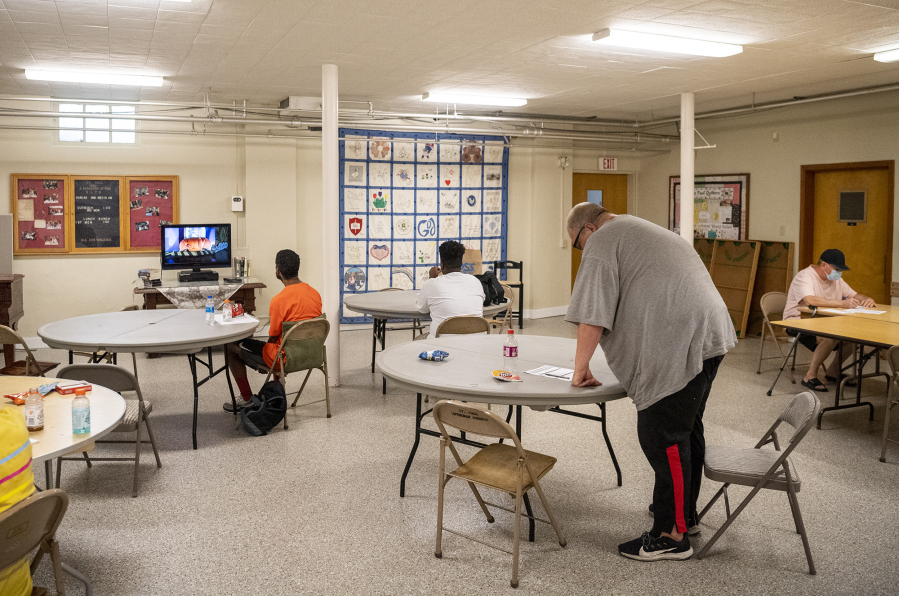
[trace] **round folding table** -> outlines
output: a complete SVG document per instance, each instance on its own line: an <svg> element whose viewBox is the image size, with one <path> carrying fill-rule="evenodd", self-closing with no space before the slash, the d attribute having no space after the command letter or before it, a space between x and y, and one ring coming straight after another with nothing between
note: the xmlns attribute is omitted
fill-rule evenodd
<svg viewBox="0 0 899 596"><path fill-rule="evenodd" d="M387 291L353 294L345 294L344 299L344 305L351 310L373 317L372 361L371 368L375 373L377 347L380 343L380 351L384 351L386 344L387 321L392 320L406 320L411 319L430 320L428 315L420 312L415 306L420 290L408 290L404 291ZM485 317L492 317L512 306L504 301L500 304L483 307L483 313ZM386 381L382 390L386 394Z"/></svg>
<svg viewBox="0 0 899 596"><path fill-rule="evenodd" d="M247 316L246 323L238 319L228 324L206 325L204 311L195 309L187 310L172 309L116 312L75 317L47 324L38 329L38 335L51 348L75 351L122 353L149 352L187 355L192 374L194 401L192 434L193 448L197 449L197 422L199 387L224 371L232 398L234 394L228 369L228 353L225 349L225 365L218 369L213 367L212 348L251 337L258 327L258 319ZM207 367L206 378L197 379L197 363ZM207 354L207 362L196 355L204 350Z"/></svg>

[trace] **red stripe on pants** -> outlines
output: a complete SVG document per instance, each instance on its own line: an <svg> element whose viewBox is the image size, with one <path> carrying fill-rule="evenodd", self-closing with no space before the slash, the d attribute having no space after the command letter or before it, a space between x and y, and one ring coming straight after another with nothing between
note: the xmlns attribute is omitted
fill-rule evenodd
<svg viewBox="0 0 899 596"><path fill-rule="evenodd" d="M687 527L684 518L683 474L677 445L671 445L666 451L672 476L675 505L675 519L678 532L687 533Z"/></svg>

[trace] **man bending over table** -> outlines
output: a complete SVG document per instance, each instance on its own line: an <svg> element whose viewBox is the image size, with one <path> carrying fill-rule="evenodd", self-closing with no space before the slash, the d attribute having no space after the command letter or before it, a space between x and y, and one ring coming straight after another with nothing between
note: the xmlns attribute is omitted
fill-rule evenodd
<svg viewBox="0 0 899 596"><path fill-rule="evenodd" d="M801 315L800 307L854 308L860 306L870 308L876 305L873 299L855 292L841 277L843 271L850 271L846 265L844 255L839 249L827 249L822 253L818 263L801 270L794 278L791 283L783 315L784 320L799 319ZM833 339L817 337L788 328L787 333L797 338L800 343L813 352L811 363L802 382L803 386L818 392L826 392L827 388L817 377L817 372L831 352L836 351L839 342ZM825 381L839 383L842 364L851 352L846 345L825 370Z"/></svg>
<svg viewBox="0 0 899 596"><path fill-rule="evenodd" d="M254 368L269 368L277 357L277 352L281 339L282 323L311 319L322 315L322 301L318 292L298 278L300 263L300 256L292 250L286 249L278 252L275 261L275 274L285 287L271 300L269 308L270 321L268 341L264 342L252 338L229 344L227 348L230 354L229 361L229 369L240 391L240 398L236 400L238 408L248 407L252 393L247 377L247 364ZM223 405L225 411L233 412L233 404L229 401Z"/></svg>
<svg viewBox="0 0 899 596"><path fill-rule="evenodd" d="M601 385L591 372L588 363L601 342L609 367L637 407L637 433L640 446L656 475L651 510L655 518L652 530L618 546L620 555L641 561L684 560L694 554L687 534L697 534L697 504L704 462L705 444L702 417L718 368L725 354L736 342L735 329L722 299L693 245L671 232L634 216L613 214L593 203L577 204L568 215L567 228L573 247L583 252L566 320L578 324L573 385L581 388Z"/></svg>
<svg viewBox="0 0 899 596"><path fill-rule="evenodd" d="M448 318L456 316L483 316L483 306L485 295L480 281L472 275L461 272L465 248L461 243L450 240L441 244L439 248L441 268L432 267L429 272L429 281L425 283L416 301L416 306L420 313L430 313L431 322L429 335L433 336L442 322Z"/></svg>

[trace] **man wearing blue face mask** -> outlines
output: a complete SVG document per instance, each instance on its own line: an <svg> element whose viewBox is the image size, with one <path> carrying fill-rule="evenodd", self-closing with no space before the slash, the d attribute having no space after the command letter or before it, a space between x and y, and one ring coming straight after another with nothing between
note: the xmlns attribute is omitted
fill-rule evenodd
<svg viewBox="0 0 899 596"><path fill-rule="evenodd" d="M875 306L874 300L855 291L842 279L842 272L849 270L845 262L844 254L838 249L827 249L822 254L817 264L805 268L796 275L791 284L783 315L784 320L800 318L800 307L854 308L859 306L871 308ZM810 335L798 334L793 330L788 330L788 334L796 336L799 342L813 352L811 363L801 385L815 391L826 392L827 388L817 377L817 372L831 352L836 350L838 344L837 340L815 337ZM825 381L838 383L842 363L851 352L847 345L832 361L825 371Z"/></svg>

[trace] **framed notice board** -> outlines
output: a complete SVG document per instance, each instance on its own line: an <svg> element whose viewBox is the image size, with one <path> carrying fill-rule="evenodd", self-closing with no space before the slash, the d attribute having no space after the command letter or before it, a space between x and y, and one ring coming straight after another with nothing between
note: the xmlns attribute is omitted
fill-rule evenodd
<svg viewBox="0 0 899 596"><path fill-rule="evenodd" d="M121 252L123 235L120 213L122 199L123 177L77 176L72 176L73 200L74 207L71 212L71 227L73 231L73 241L72 252L83 253Z"/></svg>
<svg viewBox="0 0 899 596"><path fill-rule="evenodd" d="M46 174L12 174L11 179L11 212L14 218L14 254L48 254L65 253L69 251L72 239L68 222L71 211L71 192L68 175Z"/></svg>
<svg viewBox="0 0 899 596"><path fill-rule="evenodd" d="M161 247L161 225L178 223L178 185L179 180L177 176L145 176L141 177L125 177L126 195L122 205L127 207L123 212L128 214L124 225L127 229L125 236L126 248L129 252L158 252Z"/></svg>
<svg viewBox="0 0 899 596"><path fill-rule="evenodd" d="M60 174L11 174L11 210L14 220L14 254L54 254L156 252L160 249L160 226L169 223L179 223L178 176L91 176Z"/></svg>

